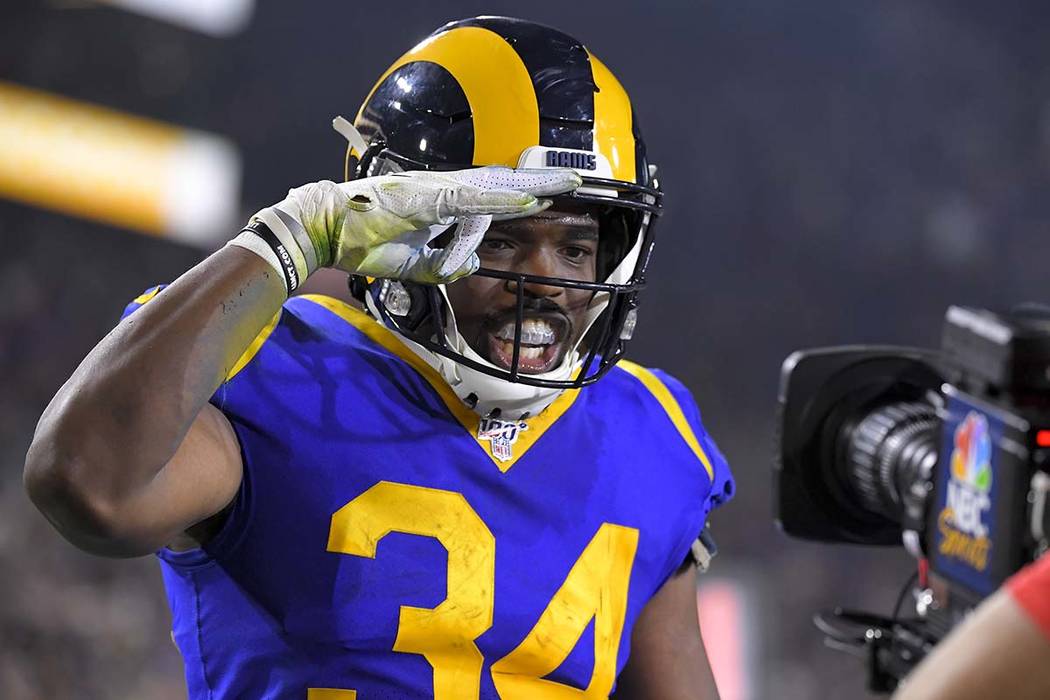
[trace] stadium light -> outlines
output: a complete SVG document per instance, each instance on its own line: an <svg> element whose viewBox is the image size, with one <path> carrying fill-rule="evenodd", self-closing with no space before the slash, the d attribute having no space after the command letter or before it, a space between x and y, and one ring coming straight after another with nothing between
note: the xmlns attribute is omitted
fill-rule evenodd
<svg viewBox="0 0 1050 700"><path fill-rule="evenodd" d="M150 234L166 236L205 247L229 235L239 216L240 158L235 146L227 139L0 81L0 196Z"/></svg>
<svg viewBox="0 0 1050 700"><path fill-rule="evenodd" d="M246 27L254 12L255 0L97 0L97 2L114 6L211 35L223 37L233 35Z"/></svg>

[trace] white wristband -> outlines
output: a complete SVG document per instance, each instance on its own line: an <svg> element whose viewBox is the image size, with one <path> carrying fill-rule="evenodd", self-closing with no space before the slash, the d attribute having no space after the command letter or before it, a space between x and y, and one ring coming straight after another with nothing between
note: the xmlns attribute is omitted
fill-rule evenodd
<svg viewBox="0 0 1050 700"><path fill-rule="evenodd" d="M228 242L225 246L236 246L255 253L271 266L277 273L278 277L285 285L286 293L290 293L285 270L273 249L255 233L250 230L245 230Z"/></svg>
<svg viewBox="0 0 1050 700"><path fill-rule="evenodd" d="M317 261L313 245L302 225L291 216L283 211L277 205L259 210L254 218L266 225L273 234L290 254L295 265L300 281L304 280L318 268Z"/></svg>

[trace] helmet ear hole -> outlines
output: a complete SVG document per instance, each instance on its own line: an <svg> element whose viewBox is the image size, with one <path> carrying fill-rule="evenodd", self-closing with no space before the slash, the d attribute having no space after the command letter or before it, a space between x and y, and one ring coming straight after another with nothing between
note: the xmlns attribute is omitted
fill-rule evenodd
<svg viewBox="0 0 1050 700"><path fill-rule="evenodd" d="M416 336L427 338L437 337L444 323L443 307L433 298L433 287L407 282L377 279L370 282L365 278L357 276L350 276L351 294L364 290L360 299L365 307L370 308L366 298L371 297L371 302L379 313L379 320L389 327L409 337ZM392 308L386 297L390 294L392 285L395 285L399 296L407 295L407 298L398 299L397 306L402 308Z"/></svg>

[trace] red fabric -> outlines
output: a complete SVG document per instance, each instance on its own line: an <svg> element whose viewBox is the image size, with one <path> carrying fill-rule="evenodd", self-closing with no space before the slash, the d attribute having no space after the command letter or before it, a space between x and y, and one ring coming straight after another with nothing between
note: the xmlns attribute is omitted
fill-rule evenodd
<svg viewBox="0 0 1050 700"><path fill-rule="evenodd" d="M1005 586L1014 599L1039 627L1047 638L1050 639L1050 554L1022 569L1006 581Z"/></svg>

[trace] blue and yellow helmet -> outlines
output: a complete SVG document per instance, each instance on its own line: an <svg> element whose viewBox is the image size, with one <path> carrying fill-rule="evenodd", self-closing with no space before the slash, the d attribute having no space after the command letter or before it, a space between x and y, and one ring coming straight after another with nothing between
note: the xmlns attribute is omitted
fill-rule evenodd
<svg viewBox="0 0 1050 700"><path fill-rule="evenodd" d="M447 335L449 309L440 290L381 280L351 280L357 295L369 298L384 324L422 346L461 365L496 378L532 386L562 389L586 385L598 379L621 357L635 323L638 292L644 287L644 274L652 247L654 218L660 214L662 193L646 156L645 145L627 93L609 69L579 41L555 29L519 19L486 16L447 23L394 62L377 81L358 112L348 136L345 178L350 179L406 170L450 170L489 165L516 167L570 167L583 176L583 186L569 198L599 210L601 224L598 279L594 283L481 268L474 274L515 280L519 291L530 283L589 289L594 293L590 326L579 352L554 376L524 374L491 365ZM401 299L393 306L384 300Z"/></svg>

